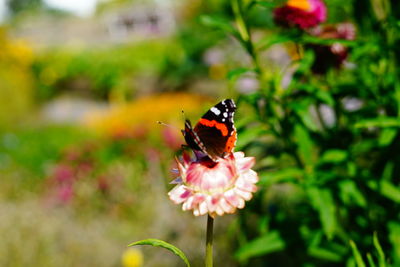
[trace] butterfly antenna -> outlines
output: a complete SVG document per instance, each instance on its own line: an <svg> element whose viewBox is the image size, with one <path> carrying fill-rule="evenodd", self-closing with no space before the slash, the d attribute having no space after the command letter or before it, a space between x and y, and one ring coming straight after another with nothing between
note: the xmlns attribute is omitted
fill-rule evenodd
<svg viewBox="0 0 400 267"><path fill-rule="evenodd" d="M186 116L184 110L181 111L184 121L186 121Z"/></svg>
<svg viewBox="0 0 400 267"><path fill-rule="evenodd" d="M180 131L180 129L179 129L175 126L168 124L165 123L160 121L157 121L158 124L168 127L172 129Z"/></svg>

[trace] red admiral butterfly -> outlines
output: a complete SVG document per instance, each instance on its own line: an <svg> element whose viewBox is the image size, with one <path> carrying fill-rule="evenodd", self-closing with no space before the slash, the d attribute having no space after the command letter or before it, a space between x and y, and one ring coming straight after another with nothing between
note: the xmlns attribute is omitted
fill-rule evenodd
<svg viewBox="0 0 400 267"><path fill-rule="evenodd" d="M205 113L193 129L190 120L185 120L185 128L182 133L188 146L193 150L202 152L209 157L212 161L217 162L219 158L223 158L232 153L236 143L237 137L236 130L234 126L233 118L236 107L234 101L230 99L225 99L217 104Z"/></svg>

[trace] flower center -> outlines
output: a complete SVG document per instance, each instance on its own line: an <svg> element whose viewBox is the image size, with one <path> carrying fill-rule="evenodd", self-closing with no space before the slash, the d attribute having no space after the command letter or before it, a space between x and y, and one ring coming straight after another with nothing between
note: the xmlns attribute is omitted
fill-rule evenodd
<svg viewBox="0 0 400 267"><path fill-rule="evenodd" d="M310 0L290 0L287 2L287 6L294 7L292 8L297 8L305 11L309 11L311 9L311 5L309 1Z"/></svg>

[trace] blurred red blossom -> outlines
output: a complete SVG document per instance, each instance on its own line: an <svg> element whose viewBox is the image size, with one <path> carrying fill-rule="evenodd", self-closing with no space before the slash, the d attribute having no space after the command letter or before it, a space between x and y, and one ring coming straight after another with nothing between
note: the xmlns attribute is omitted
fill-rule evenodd
<svg viewBox="0 0 400 267"><path fill-rule="evenodd" d="M277 23L285 26L292 27L298 27L302 29L312 28L325 21L327 17L327 12L325 4L322 0L289 0L284 6L276 8L274 11L274 18Z"/></svg>

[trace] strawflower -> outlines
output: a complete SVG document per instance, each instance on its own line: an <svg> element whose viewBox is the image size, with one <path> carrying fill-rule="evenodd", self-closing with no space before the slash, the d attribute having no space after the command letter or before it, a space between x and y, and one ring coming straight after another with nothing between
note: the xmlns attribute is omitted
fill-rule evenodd
<svg viewBox="0 0 400 267"><path fill-rule="evenodd" d="M327 12L325 4L322 0L289 0L284 6L276 8L274 11L274 18L277 23L285 26L292 27L298 27L302 29L312 28L325 21L327 17Z"/></svg>
<svg viewBox="0 0 400 267"><path fill-rule="evenodd" d="M214 218L216 215L220 216L233 213L238 209L242 209L245 205L245 201L251 200L253 193L258 189L255 185L258 181L258 176L256 172L251 169L255 163L255 157L245 157L244 152L234 152L226 158L222 158L216 163L212 162L206 157L199 156L192 158L184 153L182 162L177 159L178 170L180 177L173 181L177 184L168 194L171 200L176 204L182 204L183 211L192 210L194 215L198 216L207 214Z"/></svg>

